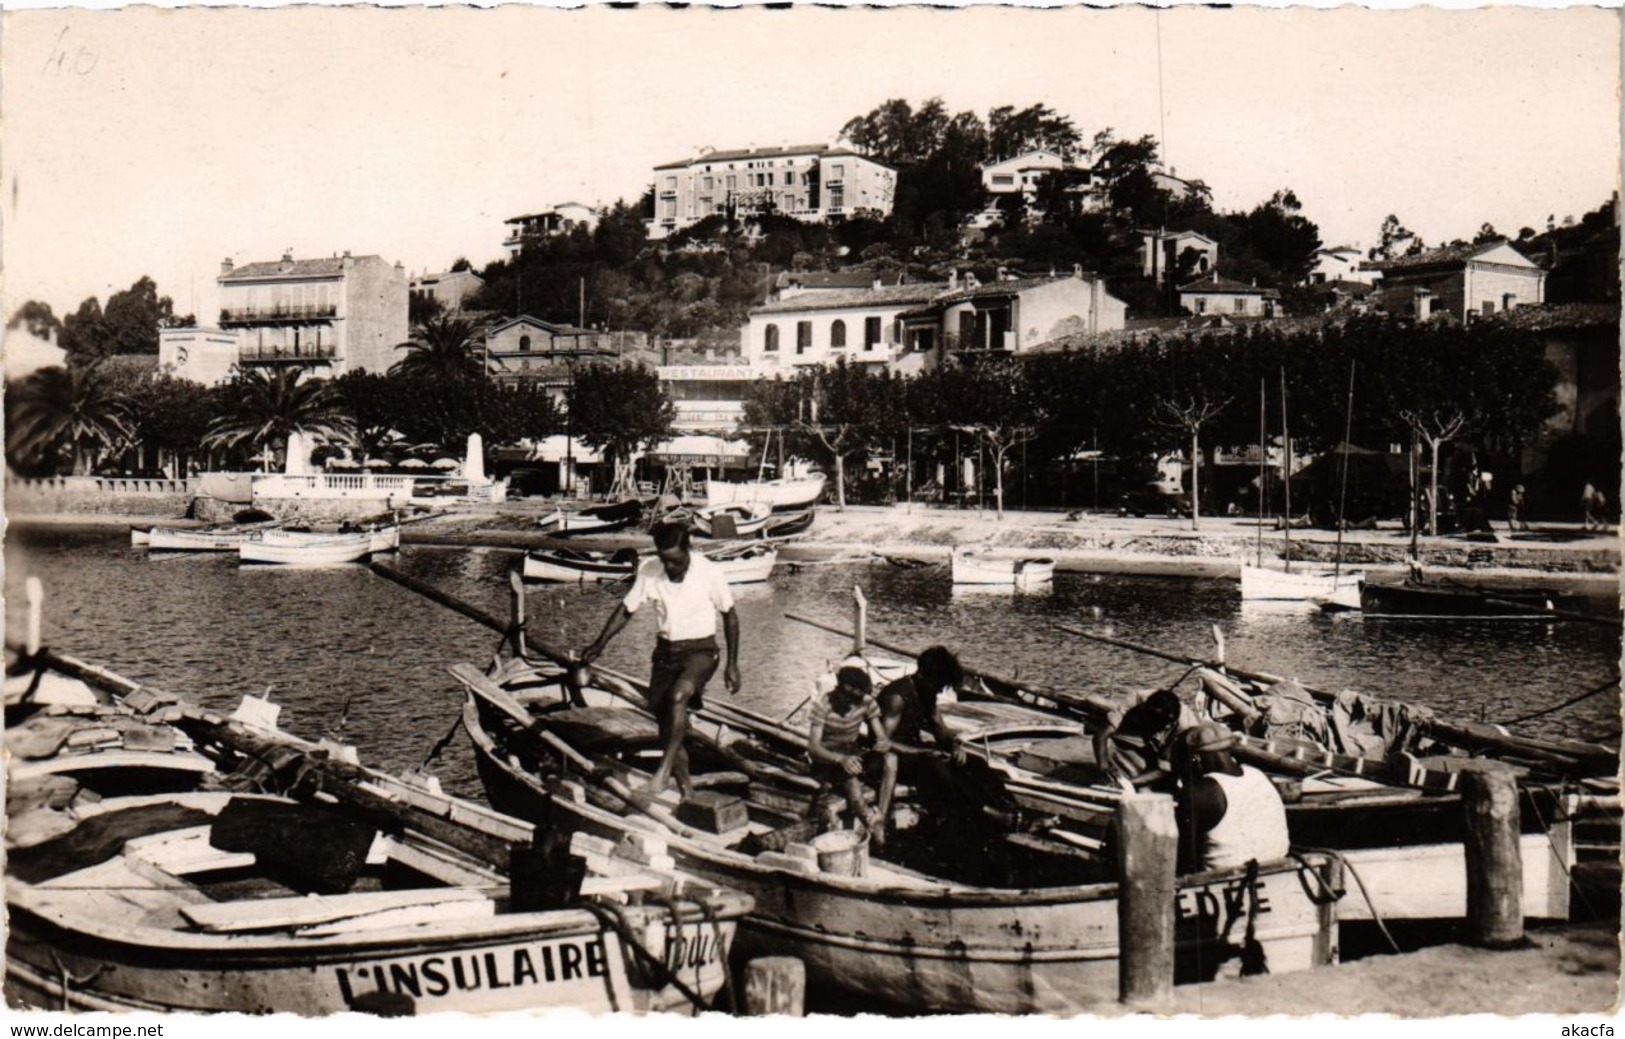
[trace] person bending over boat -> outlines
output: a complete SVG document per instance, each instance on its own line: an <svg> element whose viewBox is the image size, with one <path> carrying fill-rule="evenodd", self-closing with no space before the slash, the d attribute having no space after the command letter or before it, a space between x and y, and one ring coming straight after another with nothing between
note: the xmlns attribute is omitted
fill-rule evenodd
<svg viewBox="0 0 1625 1039"><path fill-rule="evenodd" d="M1134 691L1109 714L1105 724L1094 736L1095 761L1109 779L1139 788L1157 785L1172 774L1170 755L1179 733L1197 724L1198 719L1171 688Z"/></svg>
<svg viewBox="0 0 1625 1039"><path fill-rule="evenodd" d="M649 707L656 717L664 754L645 791L652 795L662 792L674 778L684 799L693 795L686 745L688 711L702 708L701 693L720 663L716 640L717 616L720 612L727 653L723 682L731 695L740 691L738 662L739 632L734 602L725 574L711 560L691 551L689 530L684 524L661 524L652 532L658 556L639 565L631 591L609 616L599 636L578 655L583 664L591 664L645 602L654 604L657 631L648 692Z"/></svg>
<svg viewBox="0 0 1625 1039"><path fill-rule="evenodd" d="M887 750L879 709L872 696L872 683L868 674L859 667L845 666L835 674L835 688L815 701L811 712L807 751L813 777L834 789L843 789L853 816L862 819L875 843L884 845L884 815L868 811L864 782L879 783L884 790L896 784L897 757Z"/></svg>
<svg viewBox="0 0 1625 1039"><path fill-rule="evenodd" d="M968 759L944 720L937 701L944 689L957 691L964 684L965 672L954 654L944 646L930 647L919 655L915 671L884 686L878 698L884 740L876 748L896 755L897 767L894 774L883 777L876 811L883 828L888 822L898 776L914 788L920 802L960 812L973 805L990 820L1006 826L1021 825L1020 815L996 775L977 759Z"/></svg>
<svg viewBox="0 0 1625 1039"><path fill-rule="evenodd" d="M1179 802L1180 858L1183 869L1200 871L1241 866L1252 860L1264 862L1285 857L1290 845L1285 807L1278 791L1266 775L1252 766L1236 763L1230 749L1236 744L1236 735L1219 723L1204 722L1182 733L1176 753L1181 779Z"/></svg>

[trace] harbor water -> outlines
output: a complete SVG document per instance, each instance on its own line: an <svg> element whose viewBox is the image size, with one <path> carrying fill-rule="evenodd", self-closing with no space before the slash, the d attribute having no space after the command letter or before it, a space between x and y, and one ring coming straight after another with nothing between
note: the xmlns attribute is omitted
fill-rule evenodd
<svg viewBox="0 0 1625 1039"><path fill-rule="evenodd" d="M783 717L803 711L816 679L847 651L846 641L785 618L792 612L846 626L855 584L868 596L870 635L908 645L947 644L971 665L1070 691L1103 692L1169 683L1181 675L1181 666L1090 642L1057 630L1059 622L1196 657L1214 654L1214 625L1224 634L1227 659L1237 666L1286 675L1329 690L1349 688L1422 704L1455 719L1505 721L1553 707L1607 681L1621 658L1619 629L1580 623L1371 621L1292 610L1244 608L1234 580L1060 573L1048 593L954 592L944 565L905 570L885 563L791 567L782 562L770 583L736 589L743 638L741 703ZM230 709L246 693L270 693L286 730L310 738L336 734L357 746L365 762L393 771L421 766L458 719L461 691L446 669L459 661L487 664L498 647L498 635L358 566L310 570L240 567L232 554L164 555L130 547L123 528L13 528L6 544L7 636L21 640L23 579L38 575L47 589L43 628L46 644L212 707ZM515 551L407 546L391 564L501 617L508 613L506 572L520 560ZM530 631L554 645L577 649L593 637L625 587L533 585L527 595ZM1516 730L1532 735L1598 739L1619 732L1618 689L1528 721ZM480 798L466 737L458 733L428 765L450 792ZM644 610L610 647L602 662L640 676L646 674L653 622ZM724 696L719 676L707 696Z"/></svg>

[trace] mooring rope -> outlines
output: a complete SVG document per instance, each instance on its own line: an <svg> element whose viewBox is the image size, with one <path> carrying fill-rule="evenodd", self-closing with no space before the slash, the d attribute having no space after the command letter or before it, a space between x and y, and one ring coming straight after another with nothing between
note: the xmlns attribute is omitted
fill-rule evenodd
<svg viewBox="0 0 1625 1039"><path fill-rule="evenodd" d="M1547 715L1582 702L1609 690L1619 686L1621 680L1619 675L1614 675L1602 684L1561 703L1535 711L1502 723L1504 725L1514 725Z"/></svg>
<svg viewBox="0 0 1625 1039"><path fill-rule="evenodd" d="M1338 861L1347 875L1353 878L1367 907L1371 913L1372 919L1395 954L1401 951L1399 944L1392 936L1358 872L1342 851L1331 849L1302 849L1306 851L1326 855Z"/></svg>

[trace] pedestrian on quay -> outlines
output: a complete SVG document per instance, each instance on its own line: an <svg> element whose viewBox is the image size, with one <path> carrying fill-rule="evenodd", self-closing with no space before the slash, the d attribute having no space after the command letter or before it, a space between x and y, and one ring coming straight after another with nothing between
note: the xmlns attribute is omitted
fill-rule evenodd
<svg viewBox="0 0 1625 1039"><path fill-rule="evenodd" d="M1204 722L1183 732L1175 752L1180 779L1178 796L1181 863L1187 870L1200 871L1241 866L1250 861L1266 862L1286 856L1290 844L1285 808L1281 796L1267 775L1252 766L1237 763L1231 752L1237 741L1236 735L1220 723Z"/></svg>
<svg viewBox="0 0 1625 1039"><path fill-rule="evenodd" d="M648 700L657 722L664 753L644 792L652 796L663 792L674 778L684 799L693 796L686 745L688 711L702 708L701 693L718 666L717 618L720 613L727 654L723 680L730 695L738 693L741 684L737 662L740 639L734 601L724 573L712 561L691 550L689 529L682 523L658 524L653 533L657 556L639 566L632 588L607 619L598 637L578 654L582 663L591 664L644 603L653 603L658 637L652 656Z"/></svg>
<svg viewBox="0 0 1625 1039"><path fill-rule="evenodd" d="M834 688L816 699L810 713L807 750L813 777L828 788L844 790L850 812L864 823L874 842L883 846L885 838L884 816L879 809L869 812L865 781L889 790L896 782L897 760L887 743L869 675L860 667L846 665L837 671Z"/></svg>
<svg viewBox="0 0 1625 1039"><path fill-rule="evenodd" d="M1526 503L1524 486L1520 483L1514 486L1511 492L1507 511L1510 531L1526 531L1530 529L1526 519L1525 508Z"/></svg>
<svg viewBox="0 0 1625 1039"><path fill-rule="evenodd" d="M1583 529L1587 531L1603 531L1606 527L1606 497L1593 483L1587 482L1582 492L1581 505Z"/></svg>

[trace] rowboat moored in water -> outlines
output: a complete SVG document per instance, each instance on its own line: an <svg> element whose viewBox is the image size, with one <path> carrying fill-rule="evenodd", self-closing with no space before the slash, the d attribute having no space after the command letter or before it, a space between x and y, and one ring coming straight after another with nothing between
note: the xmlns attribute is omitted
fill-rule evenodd
<svg viewBox="0 0 1625 1039"><path fill-rule="evenodd" d="M372 534L365 532L350 534L320 535L273 534L269 532L261 540L243 542L238 548L240 564L274 564L294 566L328 566L363 561L374 552Z"/></svg>
<svg viewBox="0 0 1625 1039"><path fill-rule="evenodd" d="M951 556L951 568L952 582L957 585L984 585L1013 587L1017 589L1031 589L1044 586L1053 580L1055 565L1054 559L1040 558L996 558L983 552L969 549L956 549Z"/></svg>
<svg viewBox="0 0 1625 1039"><path fill-rule="evenodd" d="M795 955L806 964L809 982L890 1003L947 1012L1072 1013L1111 1005L1117 997L1117 887L1108 879L1080 883L1083 857L1067 843L1005 831L982 834L965 819L943 820L961 851L944 858L941 843L925 840L909 852L911 834L903 834L883 852L824 847L843 832L816 837L805 822L818 786L810 777L768 761L747 716L711 705L691 715L691 768L704 797L682 807L631 793L660 751L654 718L610 689L568 687L565 671L516 662L490 675L462 665L453 672L469 691L463 717L489 797L500 809L615 841L658 824L663 848L685 870L751 894L756 909L741 923L740 946L747 954ZM1179 976L1194 981L1239 970L1244 917L1272 972L1282 972L1330 962L1335 958L1337 905L1323 876L1329 859L1310 857L1182 877L1176 899Z"/></svg>
<svg viewBox="0 0 1625 1039"><path fill-rule="evenodd" d="M198 530L154 527L147 532L145 544L151 551L228 552L236 552L241 545L259 540L265 532L264 528L207 528ZM132 543L136 543L134 533L132 527Z"/></svg>
<svg viewBox="0 0 1625 1039"><path fill-rule="evenodd" d="M535 549L526 553L522 567L524 580L563 583L598 583L631 579L643 558L634 549L624 548L611 553L560 548L556 549ZM740 550L726 552L708 551L703 554L717 564L730 584L758 583L768 580L777 560L777 550L769 546L754 544Z"/></svg>
<svg viewBox="0 0 1625 1039"><path fill-rule="evenodd" d="M1357 601L1364 578L1363 572L1322 568L1302 568L1290 571L1243 565L1240 570L1240 590L1243 601L1283 601L1313 603L1323 600L1342 601Z"/></svg>
<svg viewBox="0 0 1625 1039"><path fill-rule="evenodd" d="M1580 605L1575 598L1546 589L1494 591L1461 586L1414 583L1383 585L1366 583L1360 591L1358 608L1365 617L1394 619L1443 620L1448 619L1550 621L1565 619L1565 613ZM1347 607L1345 602L1322 603L1324 609L1334 610Z"/></svg>

